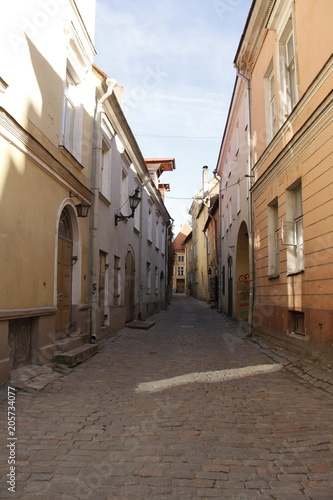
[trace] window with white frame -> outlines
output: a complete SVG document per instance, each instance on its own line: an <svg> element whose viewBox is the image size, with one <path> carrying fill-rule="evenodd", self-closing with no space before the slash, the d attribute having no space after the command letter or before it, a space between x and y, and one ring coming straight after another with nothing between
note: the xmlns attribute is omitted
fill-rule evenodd
<svg viewBox="0 0 333 500"><path fill-rule="evenodd" d="M77 117L77 113L76 109L77 103L77 91L76 87L77 83L77 79L73 71L72 72L68 66L66 73L66 76L64 98L63 124L62 137L62 144L70 153L74 154L74 148L75 140L74 142L75 132L75 124Z"/></svg>
<svg viewBox="0 0 333 500"><path fill-rule="evenodd" d="M109 141L104 137L102 141L102 157L100 177L100 191L103 196L108 200L110 200L111 194L111 145Z"/></svg>
<svg viewBox="0 0 333 500"><path fill-rule="evenodd" d="M287 220L282 222L282 243L287 246L287 274L294 274L304 270L304 254L303 231L303 219L302 196L302 185L300 179L286 191L286 206Z"/></svg>
<svg viewBox="0 0 333 500"><path fill-rule="evenodd" d="M182 277L186 275L184 273L185 267L183 266L177 266L177 276L178 276Z"/></svg>
<svg viewBox="0 0 333 500"><path fill-rule="evenodd" d="M277 197L267 206L268 224L268 276L271 278L279 276L280 268L280 255L279 232L278 205L278 199Z"/></svg>
<svg viewBox="0 0 333 500"><path fill-rule="evenodd" d="M282 122L287 118L295 106L297 101L297 84L296 65L295 46L293 28L292 18L290 17L279 40L280 77L280 109Z"/></svg>
<svg viewBox="0 0 333 500"><path fill-rule="evenodd" d="M276 133L277 129L276 122L276 110L275 83L275 79L273 66L273 62L272 60L266 72L265 79L265 104L266 126L266 143L268 144L273 138Z"/></svg>
<svg viewBox="0 0 333 500"><path fill-rule="evenodd" d="M177 258L177 262L181 263L184 262L185 258L185 256L183 255L178 255Z"/></svg>

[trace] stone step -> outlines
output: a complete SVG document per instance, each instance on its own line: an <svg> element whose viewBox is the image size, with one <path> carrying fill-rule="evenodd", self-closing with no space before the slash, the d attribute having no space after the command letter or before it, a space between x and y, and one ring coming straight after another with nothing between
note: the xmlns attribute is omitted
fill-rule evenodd
<svg viewBox="0 0 333 500"><path fill-rule="evenodd" d="M80 346L80 345L89 343L89 334L83 334L85 335L80 335L71 337L67 337L63 339L56 341L56 348L57 354L60 350L60 352L64 352L75 348L76 347Z"/></svg>
<svg viewBox="0 0 333 500"><path fill-rule="evenodd" d="M53 356L53 362L55 366L64 365L69 367L73 367L80 363L81 363L91 357L98 352L98 344L84 344L64 352L59 352Z"/></svg>

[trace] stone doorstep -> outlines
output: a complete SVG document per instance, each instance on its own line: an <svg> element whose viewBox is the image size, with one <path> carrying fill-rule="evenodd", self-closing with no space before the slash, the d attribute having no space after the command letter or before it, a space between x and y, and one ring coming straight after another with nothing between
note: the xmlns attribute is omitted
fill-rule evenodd
<svg viewBox="0 0 333 500"><path fill-rule="evenodd" d="M83 344L88 344L89 342L89 334L83 334L85 335L81 335L73 337L67 337L63 339L56 341L56 350L62 352L68 351L77 347Z"/></svg>
<svg viewBox="0 0 333 500"><path fill-rule="evenodd" d="M59 352L53 356L53 362L55 366L64 365L69 367L73 367L82 362L86 360L98 352L99 348L98 344L84 344L64 352Z"/></svg>
<svg viewBox="0 0 333 500"><path fill-rule="evenodd" d="M127 328L136 329L148 330L149 329L156 324L153 322L138 320L134 320L127 323L126 322L126 326Z"/></svg>

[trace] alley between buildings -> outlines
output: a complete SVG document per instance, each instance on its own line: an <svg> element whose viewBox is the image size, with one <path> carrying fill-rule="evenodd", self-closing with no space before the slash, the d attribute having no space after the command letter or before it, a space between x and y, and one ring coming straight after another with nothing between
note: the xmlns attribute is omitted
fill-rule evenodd
<svg viewBox="0 0 333 500"><path fill-rule="evenodd" d="M40 390L19 390L16 394L16 493L8 492L7 435L7 406L1 401L1 498L37 499L152 500L174 500L214 498L233 500L311 500L331 500L333 487L333 394L287 369L288 362L245 336L241 327L202 302L190 297L175 295L170 307L150 318L155 324L148 330L126 328L104 341L98 354Z"/></svg>

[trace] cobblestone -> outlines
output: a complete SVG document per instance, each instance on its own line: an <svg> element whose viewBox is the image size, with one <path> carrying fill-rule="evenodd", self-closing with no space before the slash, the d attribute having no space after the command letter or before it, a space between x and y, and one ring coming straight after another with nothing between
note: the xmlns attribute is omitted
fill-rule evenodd
<svg viewBox="0 0 333 500"><path fill-rule="evenodd" d="M1 391L1 467L0 498L58 500L93 499L102 500L163 499L174 500L218 498L224 500L331 500L333 487L333 387L331 374L259 339L246 337L246 329L213 310L206 304L185 296L176 296L170 308L154 316L155 325L148 331L127 328L105 341L99 353L84 363L65 373L52 374L44 367L39 377L37 369L15 374L18 390L16 397L16 495L7 490L7 411L5 386Z"/></svg>

